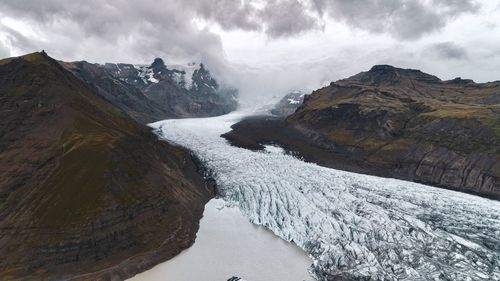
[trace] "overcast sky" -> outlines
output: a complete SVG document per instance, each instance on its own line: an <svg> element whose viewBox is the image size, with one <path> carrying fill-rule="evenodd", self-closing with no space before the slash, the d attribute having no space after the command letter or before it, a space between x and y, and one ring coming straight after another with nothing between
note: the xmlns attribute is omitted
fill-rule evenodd
<svg viewBox="0 0 500 281"><path fill-rule="evenodd" d="M0 0L0 57L14 56L43 49L54 58L71 61L150 63L156 57L161 57L172 64L194 61L204 61L215 75L239 87L244 98L283 94L289 90L300 88L313 89L368 69L375 64L390 64L400 67L420 69L444 79L450 79L459 76L482 82L500 79L500 2L496 0L244 0L149 0L142 1L125 0Z"/></svg>

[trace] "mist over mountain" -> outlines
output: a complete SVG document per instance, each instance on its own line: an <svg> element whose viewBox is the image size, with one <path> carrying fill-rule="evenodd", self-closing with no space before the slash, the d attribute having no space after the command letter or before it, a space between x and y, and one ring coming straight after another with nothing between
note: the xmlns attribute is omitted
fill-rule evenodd
<svg viewBox="0 0 500 281"><path fill-rule="evenodd" d="M238 107L238 90L231 86L221 84L211 76L210 72L203 64L191 63L187 65L166 66L162 58L156 58L151 65L137 65L121 63L92 64L85 61L75 62L63 62L63 65L85 81L95 86L101 95L129 113L133 117L139 121L145 123L167 118L202 117L219 115L231 112Z"/></svg>
<svg viewBox="0 0 500 281"><path fill-rule="evenodd" d="M500 7L493 1L377 1L314 1L310 0L258 1L199 0L181 1L170 0L120 3L112 1L70 2L58 0L41 1L3 1L0 5L0 51L1 57L15 56L44 49L62 61L84 60L103 64L108 62L119 63L149 64L157 57L167 58L169 64L186 64L192 61L203 62L219 82L226 82L239 89L242 103L251 103L299 88L316 89L378 64L388 64L406 68L413 68L432 73L445 80L458 76L471 78L479 82L495 81L500 77L500 52L500 27L496 19L500 17Z"/></svg>
<svg viewBox="0 0 500 281"><path fill-rule="evenodd" d="M265 281L272 280L337 281L414 281L435 280L500 281L500 3L486 0L140 0L17 0L0 2L0 280L70 280L191 281L196 280Z"/></svg>

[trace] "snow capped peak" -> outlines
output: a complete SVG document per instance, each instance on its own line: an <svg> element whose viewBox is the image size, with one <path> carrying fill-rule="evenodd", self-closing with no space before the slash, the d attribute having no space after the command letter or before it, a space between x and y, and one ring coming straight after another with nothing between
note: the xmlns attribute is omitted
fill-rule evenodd
<svg viewBox="0 0 500 281"><path fill-rule="evenodd" d="M190 62L186 64L172 64L166 65L163 59L159 58L155 58L151 65L146 65L142 64L134 65L134 67L138 72L138 77L146 84L154 83L158 83L163 80L169 78L173 80L179 86L188 90L193 87L193 75L195 71L201 69L205 70L203 64L194 62Z"/></svg>
<svg viewBox="0 0 500 281"><path fill-rule="evenodd" d="M301 90L293 90L293 91L286 95L285 98L288 102L289 104L293 105L297 105L302 103L303 102L303 98L305 94L305 92Z"/></svg>
<svg viewBox="0 0 500 281"><path fill-rule="evenodd" d="M206 93L218 92L219 88L218 82L211 76L210 72L203 63L194 61L184 64L166 64L162 58L155 58L151 64L121 64L107 63L103 66L116 77L123 81L137 86L142 87L152 84L157 84L163 81L172 84L180 89L199 91Z"/></svg>
<svg viewBox="0 0 500 281"><path fill-rule="evenodd" d="M188 90L192 88L193 84L193 76L194 72L198 69L199 64L195 62L191 62L185 65L168 65L167 67L174 70L174 74L172 78L180 85L182 85Z"/></svg>
<svg viewBox="0 0 500 281"><path fill-rule="evenodd" d="M154 77L154 75L153 68L149 66L145 65L134 65L135 68L138 72L138 76L144 83L145 84L150 84L147 82L153 83L157 83L160 81Z"/></svg>

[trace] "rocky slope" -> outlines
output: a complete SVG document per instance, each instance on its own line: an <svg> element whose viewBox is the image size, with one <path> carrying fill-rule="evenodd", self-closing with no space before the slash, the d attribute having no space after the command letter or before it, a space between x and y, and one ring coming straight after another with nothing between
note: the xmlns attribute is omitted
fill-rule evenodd
<svg viewBox="0 0 500 281"><path fill-rule="evenodd" d="M234 143L259 148L258 142L277 142L301 153L305 159L327 166L353 171L410 180L447 188L474 193L500 199L500 82L478 83L458 78L450 81L443 81L436 77L416 70L395 68L391 66L380 65L352 77L332 83L327 87L320 89L305 97L303 105L284 120L259 119L248 120L234 126L234 131L226 136Z"/></svg>
<svg viewBox="0 0 500 281"><path fill-rule="evenodd" d="M126 112L136 120L142 123L148 123L162 119L175 117L174 113L167 110L155 102L151 100L137 87L127 82L115 77L103 67L97 64L92 64L85 61L78 62L60 62L65 67L88 84L93 86L98 94Z"/></svg>
<svg viewBox="0 0 500 281"><path fill-rule="evenodd" d="M85 80L95 84L100 88L107 88L108 92L122 92L121 96L130 97L132 92L134 98L139 90L150 103L139 108L132 108L132 110L157 120L168 118L199 117L214 116L228 113L236 109L238 105L237 99L238 91L232 87L220 85L203 64L191 64L184 66L175 66L167 67L162 59L158 58L150 65L115 64L107 63L103 65L95 64L90 66L82 62L74 63L72 67L78 73L82 73ZM109 82L103 86L102 80L103 74L115 82L111 85ZM94 68L93 72L102 72L96 76L85 74L90 67ZM121 90L123 87L127 88L128 95ZM155 109L149 105L153 102ZM113 86L112 90L109 90L109 86ZM122 108L129 110L127 106ZM115 88L118 83L119 89ZM141 101L141 105L146 103Z"/></svg>
<svg viewBox="0 0 500 281"><path fill-rule="evenodd" d="M136 122L125 113L98 94L95 87L86 84L43 52L0 61L0 280L23 279L75 279L79 280L125 278L174 256L193 243L203 209L212 192L206 185L187 151L158 140L150 129Z"/></svg>
<svg viewBox="0 0 500 281"><path fill-rule="evenodd" d="M305 93L301 91L296 90L291 92L287 94L272 108L270 112L274 115L281 116L287 116L295 112L298 107L302 104L304 99Z"/></svg>

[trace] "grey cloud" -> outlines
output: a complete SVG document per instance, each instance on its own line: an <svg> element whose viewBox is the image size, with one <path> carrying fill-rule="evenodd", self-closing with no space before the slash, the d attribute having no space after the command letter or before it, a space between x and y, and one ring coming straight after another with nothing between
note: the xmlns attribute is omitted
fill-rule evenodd
<svg viewBox="0 0 500 281"><path fill-rule="evenodd" d="M259 13L263 23L265 24L265 30L268 35L272 37L281 37L291 35L299 34L305 31L319 28L321 26L318 18L307 13L307 8L297 0L290 0L288 1L278 0L267 1L267 4L263 10Z"/></svg>
<svg viewBox="0 0 500 281"><path fill-rule="evenodd" d="M3 47L4 51L8 49L8 55L10 55L10 51L13 45L14 46L26 46L26 48L32 49L36 44L31 40L19 32L7 26L6 26L0 22L0 35L2 35L3 39L4 42L0 42L1 43L3 43ZM2 44L0 44L0 49L2 48Z"/></svg>
<svg viewBox="0 0 500 281"><path fill-rule="evenodd" d="M338 59L328 65L318 60L315 64L285 65L275 71L258 70L242 74L242 67L232 66L226 61L220 36L207 29L200 30L191 22L195 18L218 24L223 30L244 30L266 33L270 39L297 35L312 30L320 30L331 20L344 22L349 26L375 33L388 33L398 38L413 39L443 27L448 21L465 13L475 12L479 6L470 0L429 0L424 2L417 0L220 0L146 0L142 1L114 0L43 0L17 0L13 1L0 1L0 18L9 17L23 22L33 28L38 35L24 34L0 24L0 34L3 34L12 55L45 49L50 55L63 60L84 59L95 62L150 62L154 57L161 56L168 61L174 58L178 60L196 58L208 65L214 75L232 81L239 80L243 90L270 92L279 89L307 83L313 89L313 84L322 83L325 73L330 73L328 77L345 77L333 75L332 70L338 66ZM450 43L427 47L427 55L457 62L459 58L466 58L467 54L463 49ZM355 62L356 57L370 49L356 43L361 50L334 56L345 58L343 65L363 64L365 70L369 67L367 62L374 63L373 58ZM254 86L268 83L268 90ZM0 55L8 53L0 45ZM354 69L347 74L353 74L359 71ZM394 51L384 51L392 56ZM356 46L349 46L350 52ZM306 76L304 69L308 69Z"/></svg>
<svg viewBox="0 0 500 281"><path fill-rule="evenodd" d="M84 51L88 53L84 45L92 43L102 45L102 54L113 55L112 51L106 54L106 49L118 44L124 49L133 50L142 59L157 54L169 53L178 56L191 56L196 53L203 57L213 57L223 54L222 46L217 35L205 30L197 30L191 22L195 17L216 23L223 29L228 30L238 29L252 31L264 32L271 38L292 36L312 30L321 30L329 19L344 22L353 27L377 33L388 33L402 39L413 39L443 27L450 19L464 13L477 11L478 5L472 0L433 0L429 1L415 0L277 0L264 1L260 0L165 0L125 1L97 0L77 1L55 0L17 0L0 2L0 15L24 20L60 39L53 44L37 42L37 46L60 49L67 48L59 53L77 55ZM29 49L24 45L16 45L20 49ZM75 47L71 41L82 43Z"/></svg>
<svg viewBox="0 0 500 281"><path fill-rule="evenodd" d="M277 37L293 36L311 30L317 30L323 28L325 20L342 21L353 27L377 33L388 33L400 39L415 39L445 26L448 21L462 14L476 12L480 6L473 0L433 0L429 1L417 0L272 0L265 1L255 0L238 1L229 0L193 0L185 2L195 7L199 16L217 23L224 29L236 29L262 31L272 38Z"/></svg>
<svg viewBox="0 0 500 281"><path fill-rule="evenodd" d="M434 0L427 2L416 0L355 0L351 1L333 0L312 0L316 9L322 14L328 14L331 18L344 21L351 26L377 33L387 32L401 39L413 39L421 37L423 34L431 32L444 26L451 19L461 14L472 12L476 12L479 6L472 0Z"/></svg>
<svg viewBox="0 0 500 281"><path fill-rule="evenodd" d="M10 56L10 49L3 45L1 41L0 44L0 59L2 59Z"/></svg>
<svg viewBox="0 0 500 281"><path fill-rule="evenodd" d="M303 3L305 1L291 0L269 0L264 2L256 0L239 1L231 0L189 0L184 2L186 8L194 8L198 16L205 19L219 24L223 29L230 30L239 29L249 31L257 31L264 32L271 37L281 37L294 35L320 27L319 23L320 21L315 11L311 11L308 6Z"/></svg>
<svg viewBox="0 0 500 281"><path fill-rule="evenodd" d="M458 60L465 59L468 57L466 49L452 42L443 42L441 43L437 43L430 46L425 50L424 49L424 54L430 54L430 55L440 59L453 59Z"/></svg>
<svg viewBox="0 0 500 281"><path fill-rule="evenodd" d="M125 60L131 62L147 62L158 56L168 56L180 59L197 58L204 61L208 65L212 64L213 71L222 73L225 64L222 44L219 36L207 30L198 30L191 22L196 15L196 11L189 9L183 1L167 0L123 1L101 0L75 1L53 0L38 1L37 0L0 1L0 16L13 18L35 28L39 35L33 36L26 40L25 36L13 29L0 25L0 33L6 33L17 53L24 53L44 49L50 54L62 59L86 59L100 62Z"/></svg>
<svg viewBox="0 0 500 281"><path fill-rule="evenodd" d="M188 0L184 2L185 8L189 9L194 7L197 14L208 20L211 20L218 23L223 29L229 30L233 29L254 30L261 30L262 26L257 15L258 10L254 6L247 2L230 0L214 0L210 1Z"/></svg>

